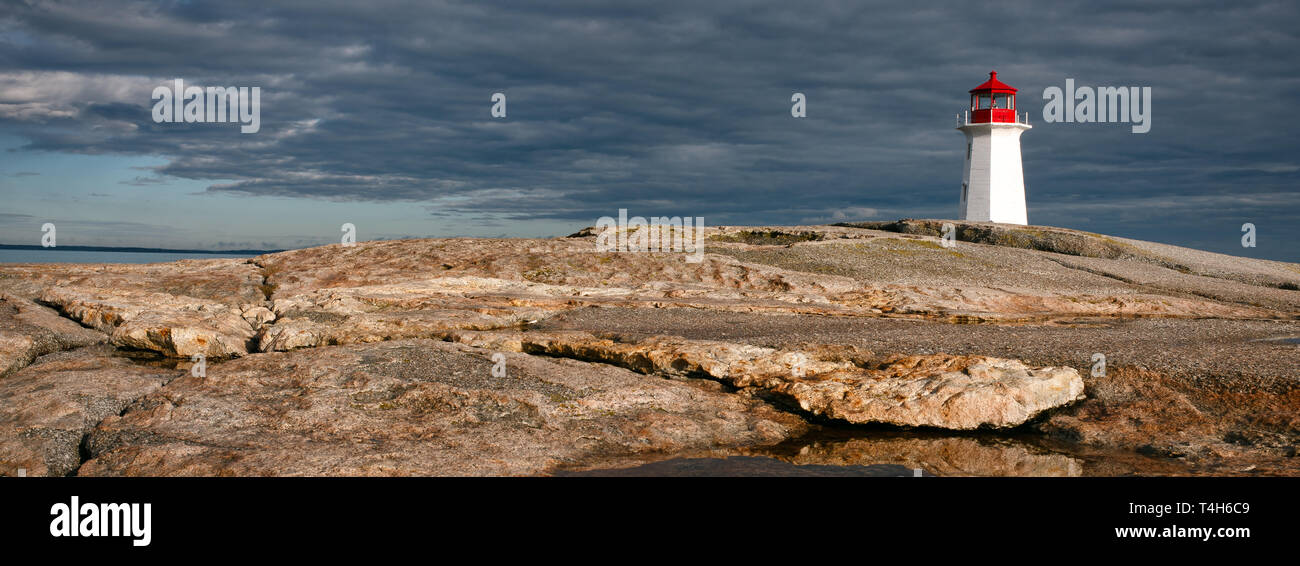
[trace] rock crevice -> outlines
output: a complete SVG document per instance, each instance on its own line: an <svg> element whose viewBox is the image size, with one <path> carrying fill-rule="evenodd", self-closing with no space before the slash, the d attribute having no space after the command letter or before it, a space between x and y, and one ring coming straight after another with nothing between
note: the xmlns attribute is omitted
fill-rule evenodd
<svg viewBox="0 0 1300 566"><path fill-rule="evenodd" d="M920 355L874 356L861 350L812 345L805 349L785 350L717 341L691 340L662 336L632 341L598 337L584 332L529 332L513 333L451 332L446 336L449 340L487 348L606 363L646 374L688 377L708 376L740 389L783 397L809 414L854 424L872 423L962 430L1018 427L1044 411L1084 399L1084 384L1077 370L1066 367L1031 368L1020 361L982 356Z"/></svg>

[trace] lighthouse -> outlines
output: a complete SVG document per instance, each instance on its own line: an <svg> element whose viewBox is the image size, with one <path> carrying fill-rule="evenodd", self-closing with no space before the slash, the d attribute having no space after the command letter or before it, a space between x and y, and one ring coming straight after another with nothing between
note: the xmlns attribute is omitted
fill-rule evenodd
<svg viewBox="0 0 1300 566"><path fill-rule="evenodd" d="M1023 225L1028 224L1020 147L1020 135L1030 128L1027 111L1024 122L1020 121L1016 105L1016 89L997 80L997 71L991 71L988 81L970 90L970 108L958 118L958 127L966 136L965 163L958 217L963 220L984 221Z"/></svg>

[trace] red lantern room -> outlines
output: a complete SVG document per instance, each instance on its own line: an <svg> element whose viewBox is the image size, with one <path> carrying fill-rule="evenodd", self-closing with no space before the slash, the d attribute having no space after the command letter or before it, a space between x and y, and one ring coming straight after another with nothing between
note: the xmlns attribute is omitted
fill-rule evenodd
<svg viewBox="0 0 1300 566"><path fill-rule="evenodd" d="M1016 123L1016 109L1015 102L1017 89L997 80L997 71L991 71L989 80L969 91L971 96L970 109L970 123Z"/></svg>

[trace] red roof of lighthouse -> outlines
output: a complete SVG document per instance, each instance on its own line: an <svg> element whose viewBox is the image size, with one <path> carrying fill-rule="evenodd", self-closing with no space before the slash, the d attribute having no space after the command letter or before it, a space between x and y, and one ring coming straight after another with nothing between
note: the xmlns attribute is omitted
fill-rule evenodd
<svg viewBox="0 0 1300 566"><path fill-rule="evenodd" d="M1014 93L1018 90L1011 86L997 80L997 71L991 71L989 80L969 91L970 93L983 92L1005 92Z"/></svg>

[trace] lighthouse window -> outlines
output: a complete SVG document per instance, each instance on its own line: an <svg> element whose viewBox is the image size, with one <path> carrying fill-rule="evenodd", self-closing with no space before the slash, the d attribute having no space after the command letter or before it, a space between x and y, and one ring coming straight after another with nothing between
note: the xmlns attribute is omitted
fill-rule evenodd
<svg viewBox="0 0 1300 566"><path fill-rule="evenodd" d="M986 94L978 95L978 102L977 109L985 109L990 108L990 95Z"/></svg>

